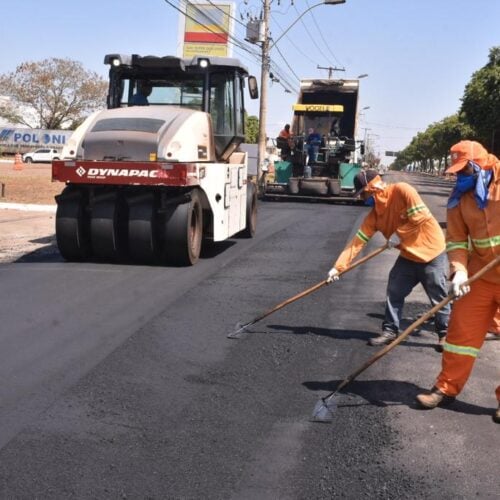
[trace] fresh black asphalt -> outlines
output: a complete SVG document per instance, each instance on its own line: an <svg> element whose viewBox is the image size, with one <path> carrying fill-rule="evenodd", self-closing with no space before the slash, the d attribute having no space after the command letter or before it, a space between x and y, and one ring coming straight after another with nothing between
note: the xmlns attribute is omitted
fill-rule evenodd
<svg viewBox="0 0 500 500"><path fill-rule="evenodd" d="M310 422L313 405L376 352L366 341L379 332L388 270L398 254L395 250L384 252L337 282L251 326L240 340L226 339L239 321L247 322L274 305L325 278L331 263L357 228L367 209L359 206L263 201L259 206L258 234L254 240L236 239L214 248L193 268L159 268L92 263L64 264L53 247L24 257L15 263L0 265L0 375L0 498L326 499L331 498L497 498L499 427L490 419L498 377L499 343L486 342L468 386L454 406L429 412L415 409L414 398L421 389L430 387L439 370L440 356L434 349L435 336L426 327L367 370L335 398L338 404L332 424ZM386 181L404 179L414 184L444 226L444 206L450 183L419 175L389 174ZM408 321L429 307L421 290L410 295L405 314ZM374 237L367 250L374 250L384 240Z"/></svg>

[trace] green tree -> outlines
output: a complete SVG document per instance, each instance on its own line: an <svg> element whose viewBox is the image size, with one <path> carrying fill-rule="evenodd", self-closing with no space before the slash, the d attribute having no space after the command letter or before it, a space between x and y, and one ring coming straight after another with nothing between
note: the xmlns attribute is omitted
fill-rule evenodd
<svg viewBox="0 0 500 500"><path fill-rule="evenodd" d="M440 171L443 164L443 170L447 168L448 156L451 146L463 139L469 138L473 136L473 131L469 125L463 122L458 114L456 114L445 118L442 120L430 126L428 130L432 136L433 145L432 158L439 161L439 169Z"/></svg>
<svg viewBox="0 0 500 500"><path fill-rule="evenodd" d="M489 61L485 66L473 74L471 81L467 84L462 101L461 111L464 115L464 119L473 129L475 134L475 138L498 156L500 155L500 46L490 48Z"/></svg>
<svg viewBox="0 0 500 500"><path fill-rule="evenodd" d="M58 129L63 128L75 128L91 112L105 106L105 99L107 87L106 81L93 72L85 70L80 62L67 59L52 58L36 62L26 62L19 65L14 72L0 76L0 94L7 97L0 105L0 117L7 119L10 123L23 125L32 128Z"/></svg>
<svg viewBox="0 0 500 500"><path fill-rule="evenodd" d="M418 169L435 172L436 170L440 172L447 167L448 156L450 147L457 142L463 139L469 138L473 136L472 128L461 120L459 115L455 114L445 118L439 122L433 123L423 132L417 134L412 140L409 146L402 150L396 159L391 168L395 170L400 170L411 164L418 164Z"/></svg>
<svg viewBox="0 0 500 500"><path fill-rule="evenodd" d="M245 115L245 142L251 144L258 144L259 126L259 120L257 116L249 116Z"/></svg>

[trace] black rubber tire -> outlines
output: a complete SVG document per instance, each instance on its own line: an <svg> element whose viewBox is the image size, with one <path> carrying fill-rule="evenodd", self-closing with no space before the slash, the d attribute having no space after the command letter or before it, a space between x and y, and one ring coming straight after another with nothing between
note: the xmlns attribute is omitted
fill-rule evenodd
<svg viewBox="0 0 500 500"><path fill-rule="evenodd" d="M157 212L157 204L154 196L152 195L140 201L134 202L129 205L128 230L128 243L129 255L134 262L149 264L154 264L159 262L161 253Z"/></svg>
<svg viewBox="0 0 500 500"><path fill-rule="evenodd" d="M193 190L190 194L191 198L189 202L170 207L165 215L163 235L164 248L163 253L167 263L178 266L187 266L194 265L199 259L203 237L203 213L200 198L197 190Z"/></svg>
<svg viewBox="0 0 500 500"><path fill-rule="evenodd" d="M253 238L255 234L256 230L257 222L257 191L255 185L252 183L248 183L247 188L246 213L246 219L247 223L245 229L241 232L241 236L245 238Z"/></svg>
<svg viewBox="0 0 500 500"><path fill-rule="evenodd" d="M98 200L93 204L90 222L91 243L93 254L97 257L109 261L118 262L125 259L127 252L127 222L128 216L126 203L117 192L114 196Z"/></svg>
<svg viewBox="0 0 500 500"><path fill-rule="evenodd" d="M288 181L288 190L289 194L299 194L299 179L295 178L290 178Z"/></svg>
<svg viewBox="0 0 500 500"><path fill-rule="evenodd" d="M70 191L67 187L57 199L56 222L56 240L59 251L63 258L68 261L82 261L88 258L91 252L90 239L90 225L87 210L87 198L83 192L79 191Z"/></svg>
<svg viewBox="0 0 500 500"><path fill-rule="evenodd" d="M340 180L336 179L330 179L328 182L328 194L336 196L340 195L341 191L340 184Z"/></svg>
<svg viewBox="0 0 500 500"><path fill-rule="evenodd" d="M323 196L328 194L328 186L327 182L318 180L317 182L313 179L302 179L300 182L300 190L301 194L316 196Z"/></svg>
<svg viewBox="0 0 500 500"><path fill-rule="evenodd" d="M33 159L31 157L27 157L25 160L25 163L29 163L29 164L33 162Z"/></svg>

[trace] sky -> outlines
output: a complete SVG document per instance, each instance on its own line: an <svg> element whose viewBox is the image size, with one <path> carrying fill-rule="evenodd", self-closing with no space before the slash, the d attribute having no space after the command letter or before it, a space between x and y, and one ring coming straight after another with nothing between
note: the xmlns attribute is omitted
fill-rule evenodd
<svg viewBox="0 0 500 500"><path fill-rule="evenodd" d="M267 135L275 138L284 124L291 121L300 78L327 78L328 74L316 66L345 68L333 73L334 78L355 78L362 73L369 76L360 80L360 98L358 109L370 107L359 114L357 136L360 140L366 138L385 164L392 160L383 153L402 150L418 132L458 111L465 87L473 74L488 62L489 48L500 45L500 0L349 0L339 5L319 5L304 14L305 10L322 0L271 0L271 36L275 40L291 26L271 52L273 64L293 92L286 92L280 83L270 82L267 121ZM102 63L106 53L134 53L142 55L179 55L179 12L163 0L21 0L2 10L0 43L4 50L0 58L0 75L12 72L20 63L54 57L69 58L81 62L85 68L107 78L108 68ZM248 16L259 16L263 0L235 1L235 37L243 41ZM259 46L244 43L250 52L237 48L233 52L260 81ZM247 112L258 116L258 101L247 100ZM177 5L179 0L168 0Z"/></svg>

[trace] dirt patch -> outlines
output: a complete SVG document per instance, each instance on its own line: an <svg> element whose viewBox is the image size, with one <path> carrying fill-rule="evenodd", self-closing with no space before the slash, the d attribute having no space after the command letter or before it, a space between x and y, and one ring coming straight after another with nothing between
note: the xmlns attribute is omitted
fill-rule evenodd
<svg viewBox="0 0 500 500"><path fill-rule="evenodd" d="M64 183L51 181L51 164L23 164L22 170L14 170L14 165L12 161L0 161L0 202L11 203L19 203L40 204L44 205L51 204L55 204L54 196L60 193L64 187Z"/></svg>

